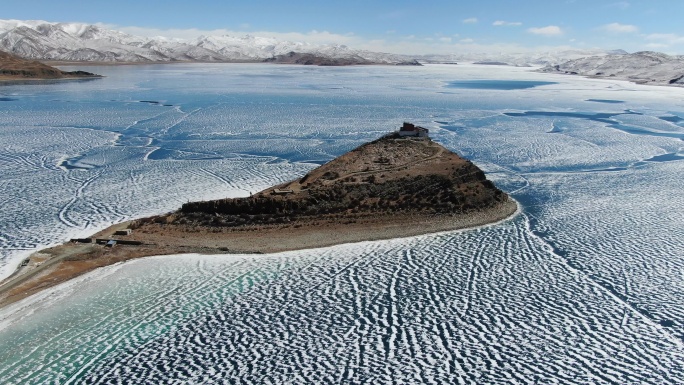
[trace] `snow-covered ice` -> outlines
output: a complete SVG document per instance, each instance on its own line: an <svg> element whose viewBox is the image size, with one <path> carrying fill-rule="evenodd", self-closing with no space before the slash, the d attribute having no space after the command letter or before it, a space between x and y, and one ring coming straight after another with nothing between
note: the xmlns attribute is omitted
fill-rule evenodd
<svg viewBox="0 0 684 385"><path fill-rule="evenodd" d="M408 120L430 128L434 139L473 160L522 204L522 213L511 221L474 230L267 255L153 257L108 267L0 310L0 378L9 383L349 383L684 384L684 199L682 188L684 121L683 90L535 73L519 68L464 66L317 68L291 66L201 65L96 68L109 77L98 81L0 87L0 251L6 276L30 250L93 232L116 221L172 210L187 200L243 195L296 176ZM456 81L498 80L555 83L515 90L449 88Z"/></svg>

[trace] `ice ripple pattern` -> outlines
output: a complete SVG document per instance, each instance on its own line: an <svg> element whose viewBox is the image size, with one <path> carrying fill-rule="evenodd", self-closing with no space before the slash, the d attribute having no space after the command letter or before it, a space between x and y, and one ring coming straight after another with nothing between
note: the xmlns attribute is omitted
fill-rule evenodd
<svg viewBox="0 0 684 385"><path fill-rule="evenodd" d="M335 247L321 250L260 257L234 257L228 260L207 255L135 261L128 268L115 270L107 280L93 279L88 285L92 295L74 293L60 306L64 319L47 330L2 337L2 344L19 347L3 356L29 354L44 366L30 368L19 361L0 370L0 375L11 383L44 383L56 375L64 383L104 384L131 383L243 383L247 384L324 383L491 383L496 384L561 383L649 384L678 383L684 374L684 349L678 340L621 302L582 273L568 269L563 258L553 254L547 244L529 232L528 218L524 215L504 225L470 232ZM55 343L62 346L60 354L46 354ZM88 327L71 324L78 320Z"/></svg>
<svg viewBox="0 0 684 385"><path fill-rule="evenodd" d="M0 138L1 189L0 260L7 267L21 252L120 220L173 209L186 200L241 195L298 175L407 119L430 127L433 138L476 161L496 183L522 203L523 213L513 221L479 230L261 256L179 256L151 258L102 269L0 313L0 383L237 383L246 384L315 383L684 384L684 323L682 175L682 144L681 105L681 90L572 78L558 78L558 84L510 93L494 90L443 90L448 81L496 76L507 79L544 80L548 76L517 68L430 66L423 68L350 68L322 69L288 66L178 66L169 67L111 68L112 76L95 83L65 84L63 88L4 88L14 101L3 105ZM589 102L589 98L622 101L614 104Z"/></svg>

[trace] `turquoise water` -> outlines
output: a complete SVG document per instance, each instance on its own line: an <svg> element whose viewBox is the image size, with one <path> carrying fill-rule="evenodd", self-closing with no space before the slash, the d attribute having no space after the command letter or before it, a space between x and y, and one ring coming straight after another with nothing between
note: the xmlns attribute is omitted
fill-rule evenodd
<svg viewBox="0 0 684 385"><path fill-rule="evenodd" d="M520 202L521 214L507 222L475 230L268 255L154 257L105 268L0 312L0 382L13 384L220 383L444 383L671 384L684 379L684 284L681 279L684 245L681 179L684 163L681 157L681 90L540 74L512 67L429 66L413 68L375 67L318 68L301 66L182 64L84 68L108 76L97 81L1 86L0 124L0 259L6 276L31 250L75 236L88 235L110 223L173 210L189 200L242 196L282 181L297 178L313 168L408 121L429 128L433 139L477 163L496 184ZM456 78L509 91L471 88L443 88Z"/></svg>
<svg viewBox="0 0 684 385"><path fill-rule="evenodd" d="M499 79L495 80L485 79L480 80L461 80L448 82L447 88L469 89L492 90L516 90L527 89L542 86L556 84L555 82L522 80L505 80Z"/></svg>

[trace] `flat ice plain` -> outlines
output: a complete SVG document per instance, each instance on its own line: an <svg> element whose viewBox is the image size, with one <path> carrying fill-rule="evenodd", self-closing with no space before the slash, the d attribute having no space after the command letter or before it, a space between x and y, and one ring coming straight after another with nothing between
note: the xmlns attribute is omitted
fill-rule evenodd
<svg viewBox="0 0 684 385"><path fill-rule="evenodd" d="M279 181L289 180L408 120L430 128L433 139L473 160L501 187L522 203L522 214L507 222L474 230L267 255L153 257L107 267L0 310L0 382L4 384L334 384L684 384L684 164L684 90L534 73L527 69L469 65L321 68L296 65L185 65L85 68L109 76L99 81L0 86L0 264L6 277L28 252L132 218L173 210L189 200L246 195ZM486 86L466 87L483 79Z"/></svg>

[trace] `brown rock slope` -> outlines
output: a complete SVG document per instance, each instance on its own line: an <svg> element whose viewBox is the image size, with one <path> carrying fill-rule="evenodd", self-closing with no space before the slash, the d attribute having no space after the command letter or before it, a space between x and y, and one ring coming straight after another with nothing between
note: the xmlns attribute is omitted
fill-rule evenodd
<svg viewBox="0 0 684 385"><path fill-rule="evenodd" d="M250 197L187 203L178 211L167 215L138 220L133 225L135 239L145 242L161 241L169 245L182 243L188 246L212 246L234 251L265 252L324 246L347 242L408 236L485 224L509 217L516 209L516 204L490 182L477 166L427 138L416 139L400 138L394 134L363 145L312 171L300 179L267 189Z"/></svg>
<svg viewBox="0 0 684 385"><path fill-rule="evenodd" d="M66 72L39 62L26 60L10 54L0 51L0 80L5 79L52 79L75 78L93 78L101 76L83 71Z"/></svg>

